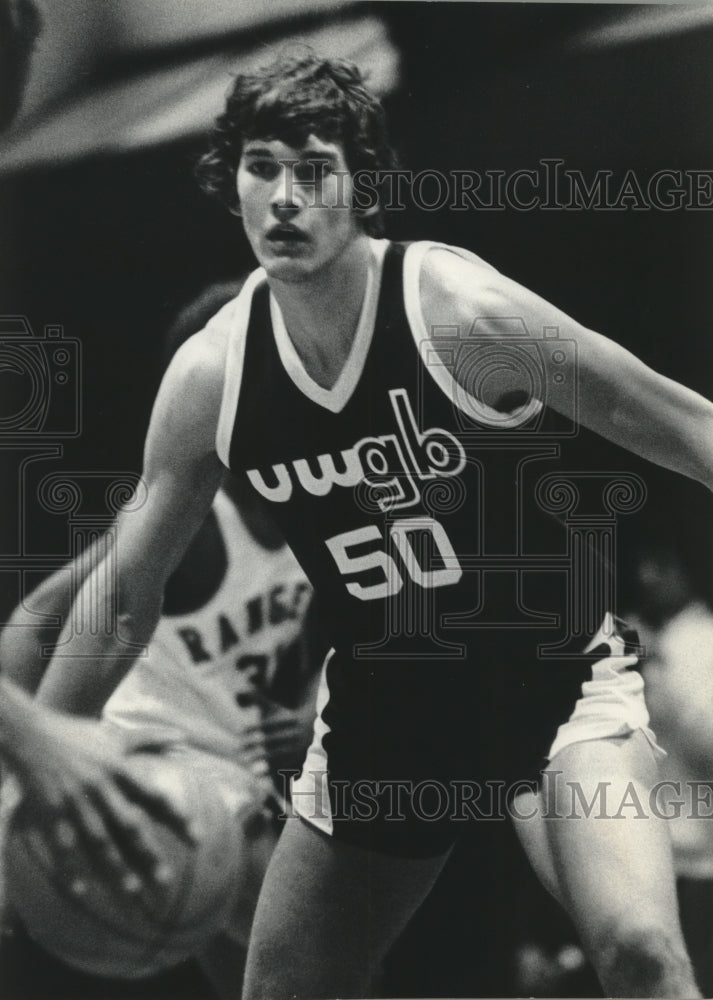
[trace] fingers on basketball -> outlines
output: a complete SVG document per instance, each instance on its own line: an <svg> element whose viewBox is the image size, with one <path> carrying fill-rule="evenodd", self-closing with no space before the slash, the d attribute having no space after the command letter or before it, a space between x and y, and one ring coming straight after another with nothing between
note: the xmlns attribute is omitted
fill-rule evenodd
<svg viewBox="0 0 713 1000"><path fill-rule="evenodd" d="M150 780L134 765L130 763L115 772L115 784L124 796L141 811L145 810L153 819L166 826L189 846L195 845L198 835L193 822L186 812L184 806L177 801L177 796L170 780L170 772L157 769Z"/></svg>

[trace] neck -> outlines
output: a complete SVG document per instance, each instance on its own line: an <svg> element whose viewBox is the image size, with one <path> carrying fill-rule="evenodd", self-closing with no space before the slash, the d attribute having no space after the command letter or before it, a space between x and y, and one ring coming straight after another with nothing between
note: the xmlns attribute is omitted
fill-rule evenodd
<svg viewBox="0 0 713 1000"><path fill-rule="evenodd" d="M331 388L337 380L351 349L363 304L371 255L369 237L361 236L347 246L342 254L319 272L300 282L270 281L271 289L279 305L288 333L305 368L314 381L326 388Z"/></svg>

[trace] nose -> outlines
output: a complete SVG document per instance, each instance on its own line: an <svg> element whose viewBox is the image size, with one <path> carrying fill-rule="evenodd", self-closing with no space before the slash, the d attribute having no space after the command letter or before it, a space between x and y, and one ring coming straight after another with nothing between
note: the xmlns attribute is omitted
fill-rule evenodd
<svg viewBox="0 0 713 1000"><path fill-rule="evenodd" d="M288 221L296 215L300 209L297 198L297 189L291 163L282 164L280 172L274 186L271 199L272 212L279 222Z"/></svg>

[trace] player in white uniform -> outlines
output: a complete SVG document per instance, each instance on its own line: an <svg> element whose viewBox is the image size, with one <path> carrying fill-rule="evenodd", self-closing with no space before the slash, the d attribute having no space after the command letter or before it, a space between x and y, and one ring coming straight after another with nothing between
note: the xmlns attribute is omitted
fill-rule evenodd
<svg viewBox="0 0 713 1000"><path fill-rule="evenodd" d="M130 732L151 732L161 738L181 739L198 748L238 760L246 755L246 742L261 721L262 706L269 702L297 709L297 697L304 698L307 665L302 649L302 628L311 590L290 549L281 542L268 547L256 541L226 490L218 492L211 512L226 549L226 570L217 590L199 607L190 610L172 609L168 594L163 614L145 658L140 659L109 700L102 715L111 725ZM208 529L204 528L196 543L201 544Z"/></svg>

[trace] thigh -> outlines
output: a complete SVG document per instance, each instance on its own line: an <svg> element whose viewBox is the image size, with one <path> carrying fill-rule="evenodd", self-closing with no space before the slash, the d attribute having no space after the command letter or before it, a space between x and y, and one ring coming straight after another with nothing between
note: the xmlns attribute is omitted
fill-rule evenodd
<svg viewBox="0 0 713 1000"><path fill-rule="evenodd" d="M510 803L509 812L519 841L536 875L544 887L560 904L564 905L559 884L559 877L555 867L553 851L545 821L541 795L533 789L521 792Z"/></svg>
<svg viewBox="0 0 713 1000"><path fill-rule="evenodd" d="M288 998L364 997L368 993L370 981L384 955L432 887L448 855L424 859L404 858L373 852L325 836L299 818L289 819L269 866L257 908L248 955L244 995L248 1000Z"/></svg>
<svg viewBox="0 0 713 1000"><path fill-rule="evenodd" d="M545 775L541 798L542 822L560 897L576 923L585 945L600 945L602 935L631 923L633 911L642 926L666 927L673 941L681 941L670 839L666 822L651 807L651 790L660 776L652 750L644 733L640 730L627 737L585 741L568 746L553 758Z"/></svg>

